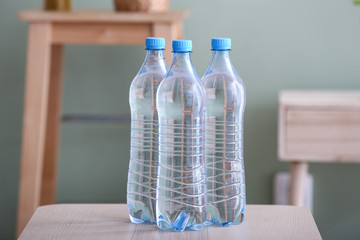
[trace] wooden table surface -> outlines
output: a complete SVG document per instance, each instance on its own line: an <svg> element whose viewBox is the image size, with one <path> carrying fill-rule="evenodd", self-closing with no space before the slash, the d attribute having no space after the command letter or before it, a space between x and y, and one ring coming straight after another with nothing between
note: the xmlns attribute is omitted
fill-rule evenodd
<svg viewBox="0 0 360 240"><path fill-rule="evenodd" d="M248 205L245 220L241 225L226 227L218 227L214 226L206 227L201 231L168 232L158 230L157 226L153 224L132 224L129 219L126 204L58 204L39 207L36 211L24 230L19 239L21 240L30 239L65 239L69 240L76 239L101 239L106 240L111 239L122 240L133 239L139 240L144 239L148 240L153 239L169 240L184 239L191 240L212 239L216 240L221 239L239 239L243 240L250 239L276 239L293 240L302 239L306 240L321 239L321 237L311 213L308 209L304 208L289 206L271 205Z"/></svg>

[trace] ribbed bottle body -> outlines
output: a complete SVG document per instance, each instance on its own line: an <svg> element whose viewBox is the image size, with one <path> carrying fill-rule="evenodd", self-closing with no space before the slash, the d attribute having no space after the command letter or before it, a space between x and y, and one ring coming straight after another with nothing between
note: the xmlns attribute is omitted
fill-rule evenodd
<svg viewBox="0 0 360 240"><path fill-rule="evenodd" d="M206 89L207 101L205 140L205 151L207 182L207 219L206 224L210 224L217 223L221 225L238 224L244 220L246 204L245 189L245 176L243 152L243 116L245 105L245 86L233 67L230 60L228 51L215 51L209 66L202 79Z"/></svg>
<svg viewBox="0 0 360 240"><path fill-rule="evenodd" d="M195 230L202 230L206 215L206 180L204 156L204 135L206 102L205 99L205 90L192 65L190 59L190 53L175 53L173 61L169 71L159 87L157 95L159 116L159 138L160 146L157 197L157 224L160 229L171 229L177 231L183 231L186 227Z"/></svg>
<svg viewBox="0 0 360 240"><path fill-rule="evenodd" d="M131 112L131 145L127 189L127 201L130 218L133 223L156 222L156 190L158 166L158 150L159 146L158 129L158 114L156 104L156 92L161 81L167 70L166 64L164 60L162 51L149 51L143 65L131 84L129 96Z"/></svg>

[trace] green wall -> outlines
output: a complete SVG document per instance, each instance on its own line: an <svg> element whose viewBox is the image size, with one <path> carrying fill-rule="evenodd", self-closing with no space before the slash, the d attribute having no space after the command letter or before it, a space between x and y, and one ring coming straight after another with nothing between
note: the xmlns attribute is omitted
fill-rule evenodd
<svg viewBox="0 0 360 240"><path fill-rule="evenodd" d="M353 6L351 0L304 0L300 1L288 0L241 0L173 0L172 8L191 8L191 15L185 24L185 36L194 42L193 62L201 76L210 58L210 37L231 37L233 41L232 61L246 83L248 97L245 118L245 143L247 198L249 204L272 204L272 180L275 172L287 170L287 164L279 162L277 158L277 94L283 89L360 89L360 8ZM129 124L101 124L63 123L61 131L61 144L57 202L125 202L129 144ZM16 12L21 9L40 7L42 0L0 1L0 239L14 239L20 152L26 47L27 25L16 18ZM128 114L128 88L144 57L143 46L68 46L66 50L63 113ZM314 217L324 239L360 239L360 187L360 164L311 164L310 171L314 177ZM74 0L75 7L111 8L111 1L88 0Z"/></svg>

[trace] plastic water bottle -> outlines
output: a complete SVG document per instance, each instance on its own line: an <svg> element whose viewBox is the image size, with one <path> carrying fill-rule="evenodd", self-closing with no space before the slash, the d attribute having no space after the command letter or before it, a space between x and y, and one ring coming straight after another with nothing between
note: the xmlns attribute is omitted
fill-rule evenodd
<svg viewBox="0 0 360 240"><path fill-rule="evenodd" d="M223 226L240 223L244 220L246 204L245 189L244 163L243 156L243 116L245 105L246 97L244 84L233 66L229 56L231 48L231 40L227 38L213 38L212 45L213 54L209 65L202 79L206 89L207 101L205 144L206 171L207 173L207 218L206 225L217 223Z"/></svg>
<svg viewBox="0 0 360 240"><path fill-rule="evenodd" d="M156 105L156 92L161 81L167 70L167 66L163 54L165 43L164 38L146 38L146 47L147 53L144 62L132 83L130 88L129 99L131 111L131 147L128 177L127 192L127 201L130 218L133 223L156 222L156 190L158 163L158 115Z"/></svg>
<svg viewBox="0 0 360 240"><path fill-rule="evenodd" d="M157 103L159 115L159 139L160 143L159 162L159 168L157 192L157 224L160 229L165 230L183 231L186 227L193 230L199 230L203 228L206 217L206 180L204 156L204 127L206 104L205 89L196 72L192 64L190 56L192 49L192 42L189 40L174 40L172 45L174 54L172 62L168 72L159 86L157 96Z"/></svg>

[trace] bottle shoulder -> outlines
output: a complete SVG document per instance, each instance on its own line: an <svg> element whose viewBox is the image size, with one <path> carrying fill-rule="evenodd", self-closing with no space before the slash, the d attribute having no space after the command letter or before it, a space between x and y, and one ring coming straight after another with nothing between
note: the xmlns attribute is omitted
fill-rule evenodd
<svg viewBox="0 0 360 240"><path fill-rule="evenodd" d="M143 87L147 85L145 84L149 84L152 82L156 82L160 83L166 73L166 71L147 71L145 72L139 72L133 79L131 83L130 88L137 87Z"/></svg>
<svg viewBox="0 0 360 240"><path fill-rule="evenodd" d="M141 73L136 75L131 84L129 90L129 100L130 106L134 108L140 104L141 105L145 105L153 101L153 100L159 85L163 78L164 75L165 74L157 71L155 72L147 72Z"/></svg>
<svg viewBox="0 0 360 240"><path fill-rule="evenodd" d="M178 71L171 71L167 72L162 81L165 84L170 84L179 82L183 82L185 84L194 85L198 85L202 86L203 84L201 81L201 80L198 75L194 73L190 73L187 71L180 71L176 70Z"/></svg>
<svg viewBox="0 0 360 240"><path fill-rule="evenodd" d="M170 76L164 77L159 86L159 91L171 91L175 92L178 91L185 90L185 92L189 92L193 91L195 92L199 92L200 95L205 94L205 87L202 81L198 78L194 78L186 76L177 75L175 76Z"/></svg>
<svg viewBox="0 0 360 240"><path fill-rule="evenodd" d="M237 108L243 109L245 107L246 97L246 91L245 86L241 78L237 75L230 73L222 71L217 71L208 73L203 76L202 80L205 86L206 92L206 99L207 97L209 111L216 109L211 105L217 103L224 101L224 97L226 96L227 105L228 104ZM215 111L222 111L220 108Z"/></svg>
<svg viewBox="0 0 360 240"><path fill-rule="evenodd" d="M194 113L198 112L202 112L205 108L206 104L206 93L205 89L203 85L199 79L175 76L168 76L163 79L158 88L157 95L157 104L160 111L165 107L168 109L167 112L180 108L193 109Z"/></svg>
<svg viewBox="0 0 360 240"><path fill-rule="evenodd" d="M239 75L230 72L230 73L226 71L212 71L210 72L206 72L202 78L203 79L201 79L206 89L207 88L212 87L220 85L232 85L240 88L244 88L245 90L245 86L243 81Z"/></svg>

